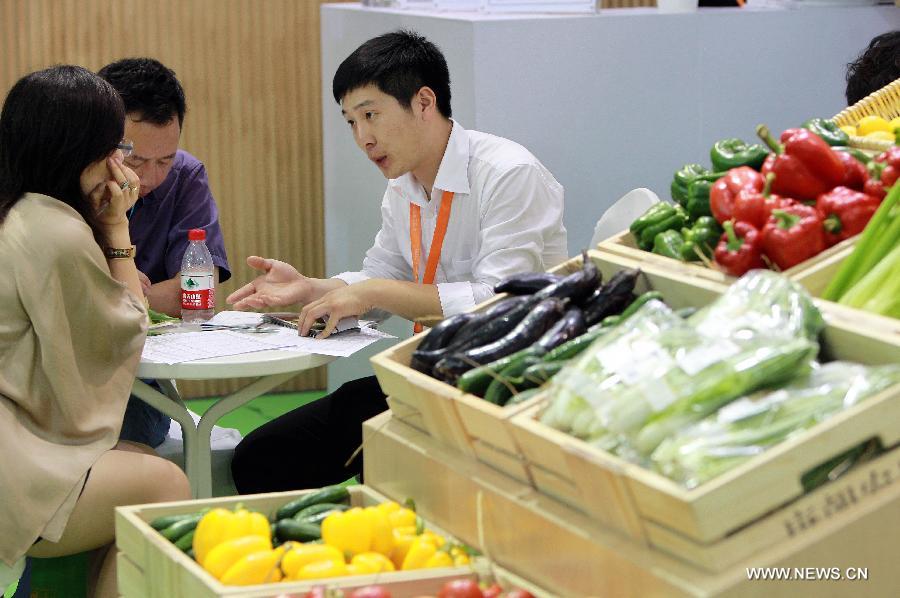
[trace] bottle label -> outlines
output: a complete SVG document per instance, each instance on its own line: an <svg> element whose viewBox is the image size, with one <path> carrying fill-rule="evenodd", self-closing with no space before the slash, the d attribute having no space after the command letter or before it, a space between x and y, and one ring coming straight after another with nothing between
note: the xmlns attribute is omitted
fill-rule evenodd
<svg viewBox="0 0 900 598"><path fill-rule="evenodd" d="M214 280L212 274L181 274L181 287L182 309L199 310L214 309L215 304L214 291Z"/></svg>

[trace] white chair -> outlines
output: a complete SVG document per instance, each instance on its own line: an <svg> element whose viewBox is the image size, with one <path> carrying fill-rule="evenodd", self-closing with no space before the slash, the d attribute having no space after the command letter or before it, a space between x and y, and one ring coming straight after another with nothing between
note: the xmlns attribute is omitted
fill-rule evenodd
<svg viewBox="0 0 900 598"><path fill-rule="evenodd" d="M211 446L212 496L232 496L237 494L231 472L231 463L235 448L242 438L240 432L235 429L213 426L211 434ZM168 435L162 444L155 448L156 452L162 457L175 463L184 469L184 458L182 432L181 427L176 421L172 420ZM189 412L196 424L201 417L195 413Z"/></svg>
<svg viewBox="0 0 900 598"><path fill-rule="evenodd" d="M636 219L653 205L662 201L655 193L645 188L637 188L627 193L606 210L598 221L589 247L595 247L599 243L617 234L628 227Z"/></svg>

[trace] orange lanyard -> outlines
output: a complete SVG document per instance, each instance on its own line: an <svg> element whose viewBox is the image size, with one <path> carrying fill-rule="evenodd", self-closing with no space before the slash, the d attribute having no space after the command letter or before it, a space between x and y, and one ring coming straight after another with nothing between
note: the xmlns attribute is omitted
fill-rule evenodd
<svg viewBox="0 0 900 598"><path fill-rule="evenodd" d="M423 280L422 284L433 284L449 219L454 192L444 191L435 230L427 259ZM419 283L419 272L422 250L421 239L422 235L420 207L416 204L410 202L410 243L412 260L413 282ZM417 322L414 327L416 334L424 328Z"/></svg>

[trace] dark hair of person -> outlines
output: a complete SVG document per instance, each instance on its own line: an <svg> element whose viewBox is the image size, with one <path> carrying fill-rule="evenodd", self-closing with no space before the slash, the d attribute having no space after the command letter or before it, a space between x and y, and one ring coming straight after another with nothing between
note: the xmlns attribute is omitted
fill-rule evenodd
<svg viewBox="0 0 900 598"><path fill-rule="evenodd" d="M347 93L368 85L373 84L381 91L396 98L404 107L411 109L410 104L416 93L425 85L435 92L439 112L448 119L452 116L451 105L450 78L446 60L438 47L414 31L400 30L376 37L365 42L340 64L333 79L333 95L336 102L340 103Z"/></svg>
<svg viewBox="0 0 900 598"><path fill-rule="evenodd" d="M122 101L111 85L90 71L78 66L62 65L31 73L19 80L8 93L0 115L0 223L9 211L28 192L48 195L69 205L79 213L93 230L95 238L101 246L105 242L95 219L93 206L81 190L80 177L85 168L115 151L123 136L125 113Z"/></svg>
<svg viewBox="0 0 900 598"><path fill-rule="evenodd" d="M166 125L174 116L178 118L179 126L183 125L186 106L184 91L174 72L155 59L149 58L126 58L105 66L97 73L112 85L123 99L127 113L135 113L139 115L139 120L149 122L156 125Z"/></svg>
<svg viewBox="0 0 900 598"><path fill-rule="evenodd" d="M848 64L846 75L846 98L849 105L853 105L870 94L884 87L900 77L900 30L882 34L872 39L867 47L854 62Z"/></svg>

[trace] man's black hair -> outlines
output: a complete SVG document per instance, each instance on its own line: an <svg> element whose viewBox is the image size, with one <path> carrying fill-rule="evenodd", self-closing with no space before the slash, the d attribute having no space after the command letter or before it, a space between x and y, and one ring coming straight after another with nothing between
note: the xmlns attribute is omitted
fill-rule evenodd
<svg viewBox="0 0 900 598"><path fill-rule="evenodd" d="M445 58L437 46L416 32L408 30L398 30L371 39L359 46L338 68L333 80L333 97L339 105L347 93L373 83L380 91L397 99L404 107L409 108L414 95L425 85L435 92L439 112L448 119L452 116L449 72Z"/></svg>
<svg viewBox="0 0 900 598"><path fill-rule="evenodd" d="M28 192L39 193L53 197L73 207L91 227L98 242L103 243L90 201L81 191L80 178L85 168L115 151L123 136L125 112L122 100L110 84L88 70L78 66L62 65L31 73L20 79L9 91L0 114L0 223L4 219L10 208Z"/></svg>
<svg viewBox="0 0 900 598"><path fill-rule="evenodd" d="M182 86L176 77L175 72L153 58L126 58L103 67L98 74L112 85L122 97L127 113L138 113L140 121L145 121L158 125L166 125L175 115L182 126L186 109L185 95Z"/></svg>
<svg viewBox="0 0 900 598"><path fill-rule="evenodd" d="M853 105L870 94L884 87L900 77L900 30L882 34L872 39L867 48L859 56L856 60L848 65L846 76L847 85L846 90L846 98L849 105Z"/></svg>

